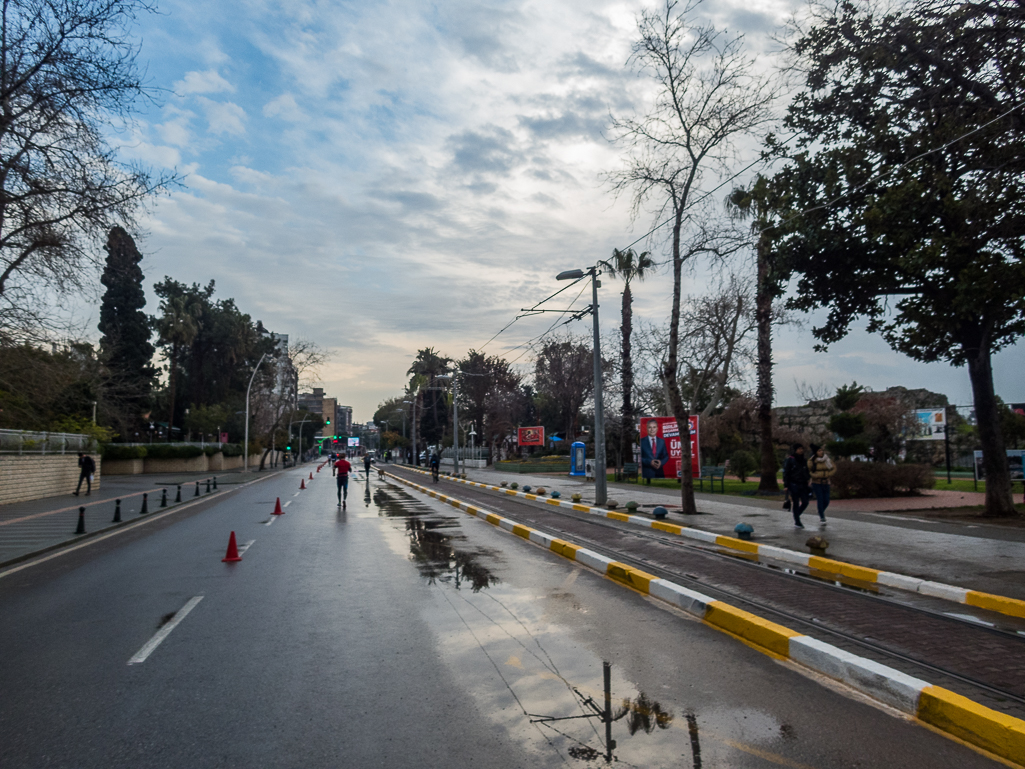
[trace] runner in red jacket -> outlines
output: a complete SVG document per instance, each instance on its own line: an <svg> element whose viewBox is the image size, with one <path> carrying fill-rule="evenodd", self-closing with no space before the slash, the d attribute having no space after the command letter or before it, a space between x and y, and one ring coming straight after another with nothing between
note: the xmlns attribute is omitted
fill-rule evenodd
<svg viewBox="0 0 1025 769"><path fill-rule="evenodd" d="M338 506L344 507L347 499L348 481L348 477L352 470L351 464L343 457L334 463L332 470L333 474L337 476Z"/></svg>

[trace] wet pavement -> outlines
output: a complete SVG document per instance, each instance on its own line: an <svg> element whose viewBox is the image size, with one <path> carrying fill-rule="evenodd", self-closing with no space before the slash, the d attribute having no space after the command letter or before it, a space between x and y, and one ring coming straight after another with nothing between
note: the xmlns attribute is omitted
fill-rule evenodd
<svg viewBox="0 0 1025 769"><path fill-rule="evenodd" d="M53 560L0 574L0 640L6 663L0 667L2 766L307 767L602 767L610 757L617 765L652 767L979 767L999 765L968 748L808 675L545 550L394 483L355 476L345 510L334 505L334 481L322 471L306 491L298 492L299 473L286 473L242 490L177 523L137 529ZM168 621L174 630L140 664L127 664ZM246 546L240 563L221 563L229 529ZM277 498L286 504L284 516L270 516ZM189 601L195 608L176 626L177 614Z"/></svg>

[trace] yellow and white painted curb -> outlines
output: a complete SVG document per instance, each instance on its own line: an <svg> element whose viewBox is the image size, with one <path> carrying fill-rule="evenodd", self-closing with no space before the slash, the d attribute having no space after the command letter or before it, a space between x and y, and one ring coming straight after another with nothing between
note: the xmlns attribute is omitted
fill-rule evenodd
<svg viewBox="0 0 1025 769"><path fill-rule="evenodd" d="M1025 601L894 573L744 540L636 515L618 512L477 482L448 477L447 480L569 509L678 535L682 537L795 565L826 574L837 575L857 582L880 585L972 606L1019 618L1025 618ZM427 475L424 471L404 468Z"/></svg>
<svg viewBox="0 0 1025 769"><path fill-rule="evenodd" d="M387 476L566 558L582 564L622 584L670 604L700 619L705 623L742 640L754 648L773 657L787 659L841 682L883 703L964 741L1013 763L1025 765L1025 721L1000 713L955 693L881 664L858 656L730 605L571 543L536 530L387 472ZM581 505L571 505L584 511L608 512ZM630 519L627 515L612 513L620 520ZM659 528L673 525L655 521ZM559 500L550 500L546 503L558 504ZM500 489L514 495L517 491Z"/></svg>

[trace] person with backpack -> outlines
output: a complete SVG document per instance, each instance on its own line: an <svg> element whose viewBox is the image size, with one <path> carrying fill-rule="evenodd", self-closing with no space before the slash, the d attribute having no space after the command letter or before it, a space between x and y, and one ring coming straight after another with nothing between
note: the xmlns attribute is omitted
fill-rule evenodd
<svg viewBox="0 0 1025 769"><path fill-rule="evenodd" d="M91 481L96 469L96 464L92 457L79 451L78 456L78 465L80 469L80 475L74 496L79 496L81 486L84 479L87 485L86 496L91 495Z"/></svg>
<svg viewBox="0 0 1025 769"><path fill-rule="evenodd" d="M791 455L785 461L783 471L783 482L791 497L793 517L795 528L805 528L801 522L801 515L807 507L810 501L810 490L809 486L810 474L807 460L804 453L804 447L800 444L794 444Z"/></svg>
<svg viewBox="0 0 1025 769"><path fill-rule="evenodd" d="M332 472L336 477L338 496L338 505L344 509L346 505L348 485L348 478L352 470L351 464L344 457L340 457L332 466Z"/></svg>
<svg viewBox="0 0 1025 769"><path fill-rule="evenodd" d="M836 473L835 465L827 455L822 447L811 443L812 458L808 461L808 466L811 483L811 489L815 496L817 503L817 509L821 524L826 525L826 519L824 513L830 502L830 477Z"/></svg>

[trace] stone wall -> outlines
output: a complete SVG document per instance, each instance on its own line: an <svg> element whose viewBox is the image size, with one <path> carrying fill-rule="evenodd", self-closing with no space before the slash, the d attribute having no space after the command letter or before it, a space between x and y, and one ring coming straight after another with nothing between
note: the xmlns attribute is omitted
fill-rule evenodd
<svg viewBox="0 0 1025 769"><path fill-rule="evenodd" d="M108 460L105 465L105 475L127 475L165 473L217 473L229 470L243 468L243 456L225 457L219 452L211 456L204 455L186 459L162 459L150 458L127 460ZM251 469L258 467L261 454L250 455L249 464Z"/></svg>
<svg viewBox="0 0 1025 769"><path fill-rule="evenodd" d="M75 491L79 476L78 459L77 454L41 455L0 455L0 505L66 494L70 495ZM102 462L98 455L93 457L97 466L92 485L94 490L100 487L101 468ZM81 492L85 493L85 483Z"/></svg>
<svg viewBox="0 0 1025 769"><path fill-rule="evenodd" d="M135 475L144 473L144 461L141 457L136 459L122 460L106 460L104 463L104 473L109 476L116 475Z"/></svg>

